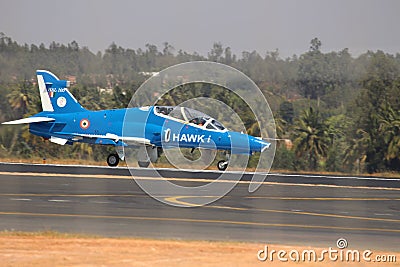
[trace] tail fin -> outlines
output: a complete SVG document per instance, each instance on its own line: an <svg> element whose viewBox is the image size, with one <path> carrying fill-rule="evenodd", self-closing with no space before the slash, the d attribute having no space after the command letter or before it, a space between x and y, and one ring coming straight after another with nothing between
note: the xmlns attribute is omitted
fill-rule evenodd
<svg viewBox="0 0 400 267"><path fill-rule="evenodd" d="M68 90L69 85L70 85L69 81L60 80L52 73L48 71L44 70L37 70L37 76L40 94L42 106L43 111L58 113L68 113L85 111L85 110Z"/></svg>

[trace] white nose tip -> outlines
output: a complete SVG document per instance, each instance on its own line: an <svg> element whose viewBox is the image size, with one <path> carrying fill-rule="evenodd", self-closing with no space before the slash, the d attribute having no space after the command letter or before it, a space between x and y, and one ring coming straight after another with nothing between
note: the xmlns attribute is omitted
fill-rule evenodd
<svg viewBox="0 0 400 267"><path fill-rule="evenodd" d="M262 152L269 148L271 144L272 143L267 142L263 140L259 137L256 137L253 139L257 145L258 151Z"/></svg>
<svg viewBox="0 0 400 267"><path fill-rule="evenodd" d="M270 147L271 143L265 142L262 144L262 147L261 152L263 152Z"/></svg>

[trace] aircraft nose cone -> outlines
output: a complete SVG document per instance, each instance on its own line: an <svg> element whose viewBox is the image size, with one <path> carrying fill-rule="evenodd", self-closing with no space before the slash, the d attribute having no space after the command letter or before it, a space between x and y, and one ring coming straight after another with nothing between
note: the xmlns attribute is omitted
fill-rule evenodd
<svg viewBox="0 0 400 267"><path fill-rule="evenodd" d="M254 137L252 140L253 145L254 149L254 151L261 152L262 152L269 148L271 144L271 143L265 141L260 138Z"/></svg>
<svg viewBox="0 0 400 267"><path fill-rule="evenodd" d="M232 153L236 154L245 153L262 152L266 150L266 149L270 147L271 143L265 141L260 138L245 134L236 132L230 132L229 135L231 143L231 145Z"/></svg>
<svg viewBox="0 0 400 267"><path fill-rule="evenodd" d="M262 152L269 148L271 144L271 143L264 141L263 142L261 152Z"/></svg>

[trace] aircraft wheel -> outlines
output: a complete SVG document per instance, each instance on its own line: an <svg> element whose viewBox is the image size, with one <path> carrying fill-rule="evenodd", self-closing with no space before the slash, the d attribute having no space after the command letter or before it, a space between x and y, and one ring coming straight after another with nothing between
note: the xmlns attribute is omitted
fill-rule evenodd
<svg viewBox="0 0 400 267"><path fill-rule="evenodd" d="M107 158L107 163L110 167L114 167L118 165L119 161L119 157L118 154L110 154Z"/></svg>
<svg viewBox="0 0 400 267"><path fill-rule="evenodd" d="M139 167L146 168L149 166L150 162L151 161L138 161L138 163Z"/></svg>
<svg viewBox="0 0 400 267"><path fill-rule="evenodd" d="M218 169L221 171L227 170L226 169L228 166L228 161L227 161L222 160L218 162L217 165Z"/></svg>

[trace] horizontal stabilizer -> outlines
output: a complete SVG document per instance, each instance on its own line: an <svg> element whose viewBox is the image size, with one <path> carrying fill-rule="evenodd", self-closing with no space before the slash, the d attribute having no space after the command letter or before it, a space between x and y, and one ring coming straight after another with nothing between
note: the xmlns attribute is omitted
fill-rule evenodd
<svg viewBox="0 0 400 267"><path fill-rule="evenodd" d="M28 117L30 118L26 118L12 121L4 122L2 124L14 125L19 124L25 124L41 122L47 122L56 120L54 118L42 117Z"/></svg>

